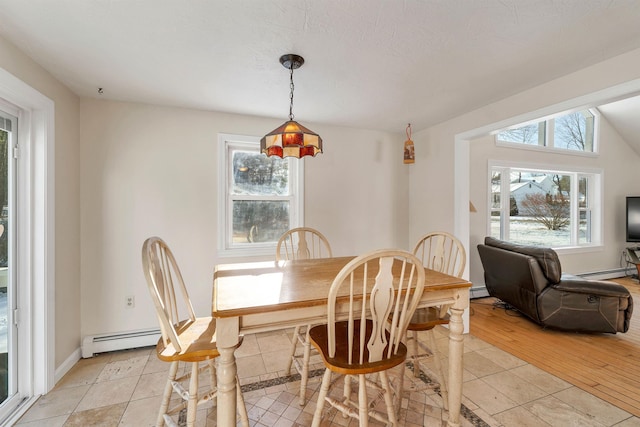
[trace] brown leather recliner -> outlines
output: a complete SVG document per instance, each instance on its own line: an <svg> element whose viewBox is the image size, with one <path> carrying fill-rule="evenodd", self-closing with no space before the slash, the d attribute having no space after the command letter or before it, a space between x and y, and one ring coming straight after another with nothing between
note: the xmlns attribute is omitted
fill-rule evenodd
<svg viewBox="0 0 640 427"><path fill-rule="evenodd" d="M486 236L484 244L477 245L484 270L485 284L489 294L509 304L539 324L548 327L563 330L586 332L604 332L609 333L624 332L628 330L633 308L633 300L629 292L624 286L608 281L587 280L573 275L562 274L560 262L557 254L553 249L514 244Z"/></svg>

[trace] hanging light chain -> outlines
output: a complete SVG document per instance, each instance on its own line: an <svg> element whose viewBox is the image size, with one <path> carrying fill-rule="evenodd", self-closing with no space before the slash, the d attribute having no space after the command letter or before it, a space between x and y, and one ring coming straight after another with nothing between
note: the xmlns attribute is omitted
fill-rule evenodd
<svg viewBox="0 0 640 427"><path fill-rule="evenodd" d="M294 91L293 72L294 68L292 63L290 67L290 105L289 118L292 122L294 118L293 111L293 105Z"/></svg>

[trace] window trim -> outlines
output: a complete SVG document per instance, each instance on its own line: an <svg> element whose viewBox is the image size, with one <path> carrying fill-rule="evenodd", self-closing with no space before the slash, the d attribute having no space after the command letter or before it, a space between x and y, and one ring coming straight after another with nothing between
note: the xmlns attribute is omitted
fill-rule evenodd
<svg viewBox="0 0 640 427"><path fill-rule="evenodd" d="M578 108L570 111L566 111L561 113L517 124L504 128L492 132L496 146L507 148L566 155L572 156L595 157L599 157L599 143L601 114L597 108ZM498 137L499 133L508 129L513 129L532 124L545 123L545 142L551 140L553 143L554 125L555 119L559 117L584 110L588 110L594 117L593 142L593 151L583 151L560 148L553 146L534 144L528 144L499 140Z"/></svg>
<svg viewBox="0 0 640 427"><path fill-rule="evenodd" d="M230 175L228 154L231 147L240 147L259 150L260 137L252 136L218 133L218 255L222 257L275 255L277 242L254 243L245 247L232 244L228 238L232 229L232 207L230 202L232 197L228 192ZM290 180L290 196L273 197L274 200L280 200L289 199L291 203L289 215L290 219L290 228L303 226L304 210L304 159L295 159L290 157L285 159L289 162ZM267 196L258 198L264 200L271 198Z"/></svg>
<svg viewBox="0 0 640 427"><path fill-rule="evenodd" d="M487 222L486 227L487 235L491 237L492 188L491 180L493 168L523 169L534 172L568 174L579 176L589 175L593 181L590 185L593 192L591 200L592 221L591 226L592 242L581 244L576 241L568 246L551 247L559 253L573 253L599 251L603 248L604 235L603 206L604 170L600 168L580 167L556 164L558 165L500 160L488 160L487 179L488 187L487 196ZM503 211L508 211L510 207L501 194L501 227L505 227L508 233L509 226L502 223L507 219ZM572 220L570 234L572 240L576 237L577 227L574 223L574 213L579 211L578 206L571 206ZM501 192L511 188L501 179Z"/></svg>

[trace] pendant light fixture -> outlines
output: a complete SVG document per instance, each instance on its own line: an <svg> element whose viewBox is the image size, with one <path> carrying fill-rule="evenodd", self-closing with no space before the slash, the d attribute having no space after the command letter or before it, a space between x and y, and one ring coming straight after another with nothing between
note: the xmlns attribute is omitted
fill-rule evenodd
<svg viewBox="0 0 640 427"><path fill-rule="evenodd" d="M293 108L293 94L294 90L293 75L293 70L302 66L304 60L301 56L293 54L287 54L280 57L280 63L286 68L290 70L290 99L289 120L282 125L266 135L260 141L260 151L268 156L276 156L281 158L288 157L300 158L308 155L313 156L323 152L322 145L322 140L320 136L307 128L294 121Z"/></svg>

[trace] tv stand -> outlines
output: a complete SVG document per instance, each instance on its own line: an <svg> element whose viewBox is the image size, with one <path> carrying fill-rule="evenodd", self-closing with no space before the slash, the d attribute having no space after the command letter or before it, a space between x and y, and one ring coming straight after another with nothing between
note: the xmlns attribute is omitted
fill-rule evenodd
<svg viewBox="0 0 640 427"><path fill-rule="evenodd" d="M638 247L629 247L626 249L628 257L628 262L629 262L635 265L637 270L637 275L633 275L640 278L640 248Z"/></svg>

